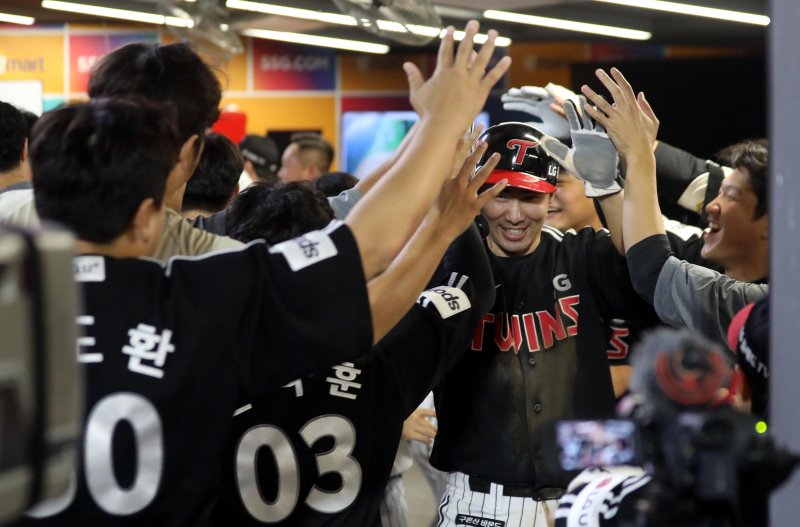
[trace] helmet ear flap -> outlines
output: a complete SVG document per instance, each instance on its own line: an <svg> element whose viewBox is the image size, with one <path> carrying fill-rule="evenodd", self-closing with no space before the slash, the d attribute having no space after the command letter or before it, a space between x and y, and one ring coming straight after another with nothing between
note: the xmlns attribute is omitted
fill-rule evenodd
<svg viewBox="0 0 800 527"><path fill-rule="evenodd" d="M490 127L480 136L479 141L486 141L488 148L477 165L482 166L494 152L500 154L500 160L486 183L494 183L503 179L508 179L509 186L537 192L551 193L556 190L559 167L558 163L546 153L540 144L543 133L527 123L515 122L507 122Z"/></svg>

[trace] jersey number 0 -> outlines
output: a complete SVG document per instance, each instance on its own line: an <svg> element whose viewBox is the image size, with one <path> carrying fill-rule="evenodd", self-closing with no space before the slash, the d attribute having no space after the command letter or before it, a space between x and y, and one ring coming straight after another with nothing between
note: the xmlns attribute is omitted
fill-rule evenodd
<svg viewBox="0 0 800 527"><path fill-rule="evenodd" d="M297 457L289 439L284 431L272 425L258 425L247 431L240 440L237 448L236 465L239 494L246 509L257 520L266 523L276 523L284 520L293 512L298 502L300 483ZM309 493L305 501L306 505L319 512L329 514L338 513L352 504L358 494L362 478L361 467L352 455L356 439L355 428L349 420L339 415L323 415L308 421L300 430L300 435L310 449L319 439L328 436L332 437L334 444L330 451L315 455L318 474L335 473L340 475L342 483L340 488L333 492L324 490L315 485ZM262 447L270 450L276 462L278 477L277 494L273 502L265 500L260 491L256 471L256 457Z"/></svg>

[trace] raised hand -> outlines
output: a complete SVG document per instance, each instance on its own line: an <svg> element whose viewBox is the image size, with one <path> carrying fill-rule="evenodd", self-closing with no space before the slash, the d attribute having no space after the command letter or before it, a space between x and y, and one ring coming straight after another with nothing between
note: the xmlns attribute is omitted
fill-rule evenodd
<svg viewBox="0 0 800 527"><path fill-rule="evenodd" d="M611 68L610 75L601 69L596 70L596 75L612 96L614 104L611 104L586 85L580 89L595 106L586 105L585 110L591 117L604 126L623 160L632 155L652 155L652 146L656 138L659 122L643 93L635 94L632 87L618 69Z"/></svg>
<svg viewBox="0 0 800 527"><path fill-rule="evenodd" d="M401 438L405 440L414 440L431 445L438 431L437 427L430 421L430 418L436 418L436 413L434 409L424 408L418 408L404 421Z"/></svg>
<svg viewBox="0 0 800 527"><path fill-rule="evenodd" d="M532 124L546 134L559 138L569 137L570 130L563 107L564 102L568 100L577 100L577 94L562 86L549 82L545 87L531 86L524 86L520 88L512 88L505 94L501 96L504 109L524 112L539 118L542 122Z"/></svg>
<svg viewBox="0 0 800 527"><path fill-rule="evenodd" d="M472 175L475 166L485 152L487 147L486 143L482 142L477 144L471 153L465 158L456 176L445 181L433 207L431 213L443 235L453 239L465 231L486 203L501 193L507 184L507 180L502 180L480 194L478 192L500 159L499 154L493 154L478 172Z"/></svg>
<svg viewBox="0 0 800 527"><path fill-rule="evenodd" d="M429 119L445 122L459 130L465 130L483 107L491 89L506 72L511 62L510 57L504 57L487 73L486 68L494 51L497 32L493 30L488 31L488 39L481 47L477 54L472 53L474 37L479 29L479 22L472 20L467 23L465 30L466 35L454 52L453 27L448 27L440 45L436 68L431 78L425 81L418 67L410 62L404 63L403 67L408 77L410 89L410 99L412 106L423 120Z"/></svg>
<svg viewBox="0 0 800 527"><path fill-rule="evenodd" d="M598 197L618 192L622 189L617 179L618 156L615 146L601 125L595 122L586 114L581 114L570 99L563 103L569 124L573 146L568 147L556 138L545 136L541 139L542 146L549 155L558 161L561 166L586 183L586 195L590 197Z"/></svg>

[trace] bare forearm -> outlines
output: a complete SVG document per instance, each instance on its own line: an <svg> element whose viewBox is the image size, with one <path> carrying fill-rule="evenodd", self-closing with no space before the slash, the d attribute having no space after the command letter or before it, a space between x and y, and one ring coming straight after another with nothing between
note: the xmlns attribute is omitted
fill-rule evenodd
<svg viewBox="0 0 800 527"><path fill-rule="evenodd" d="M377 342L390 331L412 306L420 293L425 287L453 238L437 228L435 221L428 216L402 251L386 270L385 272L369 281L368 286L369 301L372 315L374 341Z"/></svg>
<svg viewBox="0 0 800 527"><path fill-rule="evenodd" d="M627 174L623 208L623 223L624 245L626 251L631 247L644 239L657 234L665 234L663 221L658 203L655 173L655 157L650 153L633 156L627 159Z"/></svg>

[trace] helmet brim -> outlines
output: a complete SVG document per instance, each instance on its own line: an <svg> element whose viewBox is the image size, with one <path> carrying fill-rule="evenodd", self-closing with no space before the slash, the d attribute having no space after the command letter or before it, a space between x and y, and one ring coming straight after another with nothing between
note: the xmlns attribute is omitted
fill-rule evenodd
<svg viewBox="0 0 800 527"><path fill-rule="evenodd" d="M530 174L514 171L502 169L494 169L486 180L486 184L494 184L507 178L509 187L519 188L531 191L550 194L555 192L557 187L543 179Z"/></svg>

